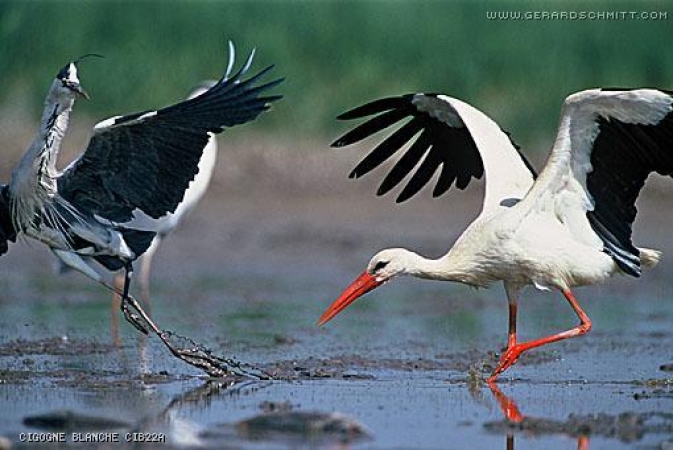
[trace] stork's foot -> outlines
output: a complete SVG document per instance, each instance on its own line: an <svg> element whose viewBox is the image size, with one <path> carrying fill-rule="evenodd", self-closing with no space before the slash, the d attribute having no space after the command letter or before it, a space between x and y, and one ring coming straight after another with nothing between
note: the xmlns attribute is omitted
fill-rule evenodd
<svg viewBox="0 0 673 450"><path fill-rule="evenodd" d="M516 363L523 352L529 348L529 346L522 344L509 346L500 358L498 365L491 375L487 380L488 383L494 383L497 377L503 372Z"/></svg>

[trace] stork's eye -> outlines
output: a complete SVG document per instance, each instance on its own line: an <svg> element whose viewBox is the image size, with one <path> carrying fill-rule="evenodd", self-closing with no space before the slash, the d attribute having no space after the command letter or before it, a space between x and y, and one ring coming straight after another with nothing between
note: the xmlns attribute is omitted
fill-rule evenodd
<svg viewBox="0 0 673 450"><path fill-rule="evenodd" d="M378 261L373 268L373 272L375 273L387 266L389 263L389 261Z"/></svg>

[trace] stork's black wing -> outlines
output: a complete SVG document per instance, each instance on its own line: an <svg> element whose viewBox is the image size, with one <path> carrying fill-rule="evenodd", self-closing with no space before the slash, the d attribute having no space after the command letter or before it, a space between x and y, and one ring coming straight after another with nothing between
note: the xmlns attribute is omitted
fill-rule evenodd
<svg viewBox="0 0 673 450"><path fill-rule="evenodd" d="M639 276L641 271L638 249L631 242L632 226L637 213L636 200L648 176L653 172L663 175L673 176L673 97L671 92L652 90L601 90L606 93L623 94L633 93L641 104L632 106L633 117L628 116L617 118L615 113L595 117L599 132L593 144L591 159L592 171L587 174L586 186L595 204L594 210L586 212L591 225L604 242L605 250L627 274ZM656 102L661 102L663 94L668 96L668 114L662 114ZM636 110L638 105L643 111Z"/></svg>
<svg viewBox="0 0 673 450"><path fill-rule="evenodd" d="M494 205L517 191L515 196L519 198L525 193L535 176L535 172L506 133L482 113L464 103L450 97L436 94L409 94L403 96L380 99L343 113L338 118L344 120L376 115L336 140L331 146L342 147L360 141L399 122L406 122L371 151L350 173L350 178L358 178L385 162L408 143L412 142L384 179L377 192L378 196L383 195L402 182L406 176L415 171L398 197L396 202L402 202L412 197L429 182L436 172L440 173L433 191L435 197L444 193L454 184L460 189L465 189L473 178L482 178L486 166L512 166L512 171L493 171L487 176L494 182L486 187L495 186ZM483 131L490 136L490 141L480 141L479 134ZM519 177L520 181L509 182L506 177ZM498 190L498 186L510 186L503 190ZM493 206L485 203L485 207Z"/></svg>
<svg viewBox="0 0 673 450"><path fill-rule="evenodd" d="M673 175L673 96L670 92L654 89L592 89L575 93L567 97L564 103L556 139L546 167L534 188L536 194L526 198L532 205L541 200L543 209L550 206L543 203L554 198L556 213L581 240L591 239L589 224L603 245L603 249L625 273L637 277L641 273L640 250L632 244L632 225L637 214L636 200L648 176L653 172L663 175ZM577 214L579 207L585 214Z"/></svg>
<svg viewBox="0 0 673 450"><path fill-rule="evenodd" d="M111 119L96 126L86 151L66 169L58 181L59 194L84 214L96 215L117 223L122 223L132 219L134 210L138 209L152 218L157 218L175 210L190 182L198 171L198 163L208 139L208 133L220 133L226 128L252 121L274 101L282 97L277 95L261 96L265 92L280 83L281 79L262 84L257 83L273 66L268 67L246 81L242 79L252 60L252 53L246 64L232 77L226 75L202 95L159 110L139 113Z"/></svg>

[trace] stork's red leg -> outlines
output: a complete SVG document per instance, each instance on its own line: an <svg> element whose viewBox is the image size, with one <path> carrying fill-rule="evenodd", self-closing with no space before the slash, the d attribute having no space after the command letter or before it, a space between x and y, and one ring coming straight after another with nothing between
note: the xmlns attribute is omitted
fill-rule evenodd
<svg viewBox="0 0 673 450"><path fill-rule="evenodd" d="M487 381L494 382L498 375L500 374L516 362L522 353L530 349L565 339L583 335L591 329L591 322L589 318L581 308L570 290L565 290L563 294L577 315L580 320L580 324L573 328L563 332L520 344L516 344L516 302L512 308L512 302L510 302L510 331L508 347L506 351L501 357L498 365Z"/></svg>

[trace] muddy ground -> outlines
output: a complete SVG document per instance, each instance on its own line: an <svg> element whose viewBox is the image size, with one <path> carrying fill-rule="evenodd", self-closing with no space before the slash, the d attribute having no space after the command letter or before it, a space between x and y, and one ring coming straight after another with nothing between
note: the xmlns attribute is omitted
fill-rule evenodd
<svg viewBox="0 0 673 450"><path fill-rule="evenodd" d="M122 319L105 291L78 274L56 275L51 256L40 243L16 243L0 262L0 447L22 446L27 436L46 440L65 432L66 445L78 446L77 439L119 433L120 444L99 444L107 449L131 440L160 438L174 446L250 448L322 447L385 448L589 448L673 448L673 240L670 232L673 198L665 184L657 181L641 200L635 243L664 250L662 264L639 279L620 277L603 286L577 289L576 295L595 324L589 335L532 351L502 377L496 392L483 383L507 337L507 305L501 285L480 291L454 284L407 279L397 280L366 296L321 329L314 325L321 312L364 268L372 254L387 246L406 246L433 258L443 253L479 210L480 187L432 200L429 192L400 206L392 198L373 196L380 173L355 182L345 177L358 157L358 149L334 152L322 142L296 143L234 139L222 155L212 188L197 210L157 253L152 275L151 314L161 326L198 341L218 355L234 358L273 375L273 380L212 379L172 357L156 338L144 338ZM520 337L533 338L574 326L575 318L560 294L526 290L520 304Z"/></svg>

